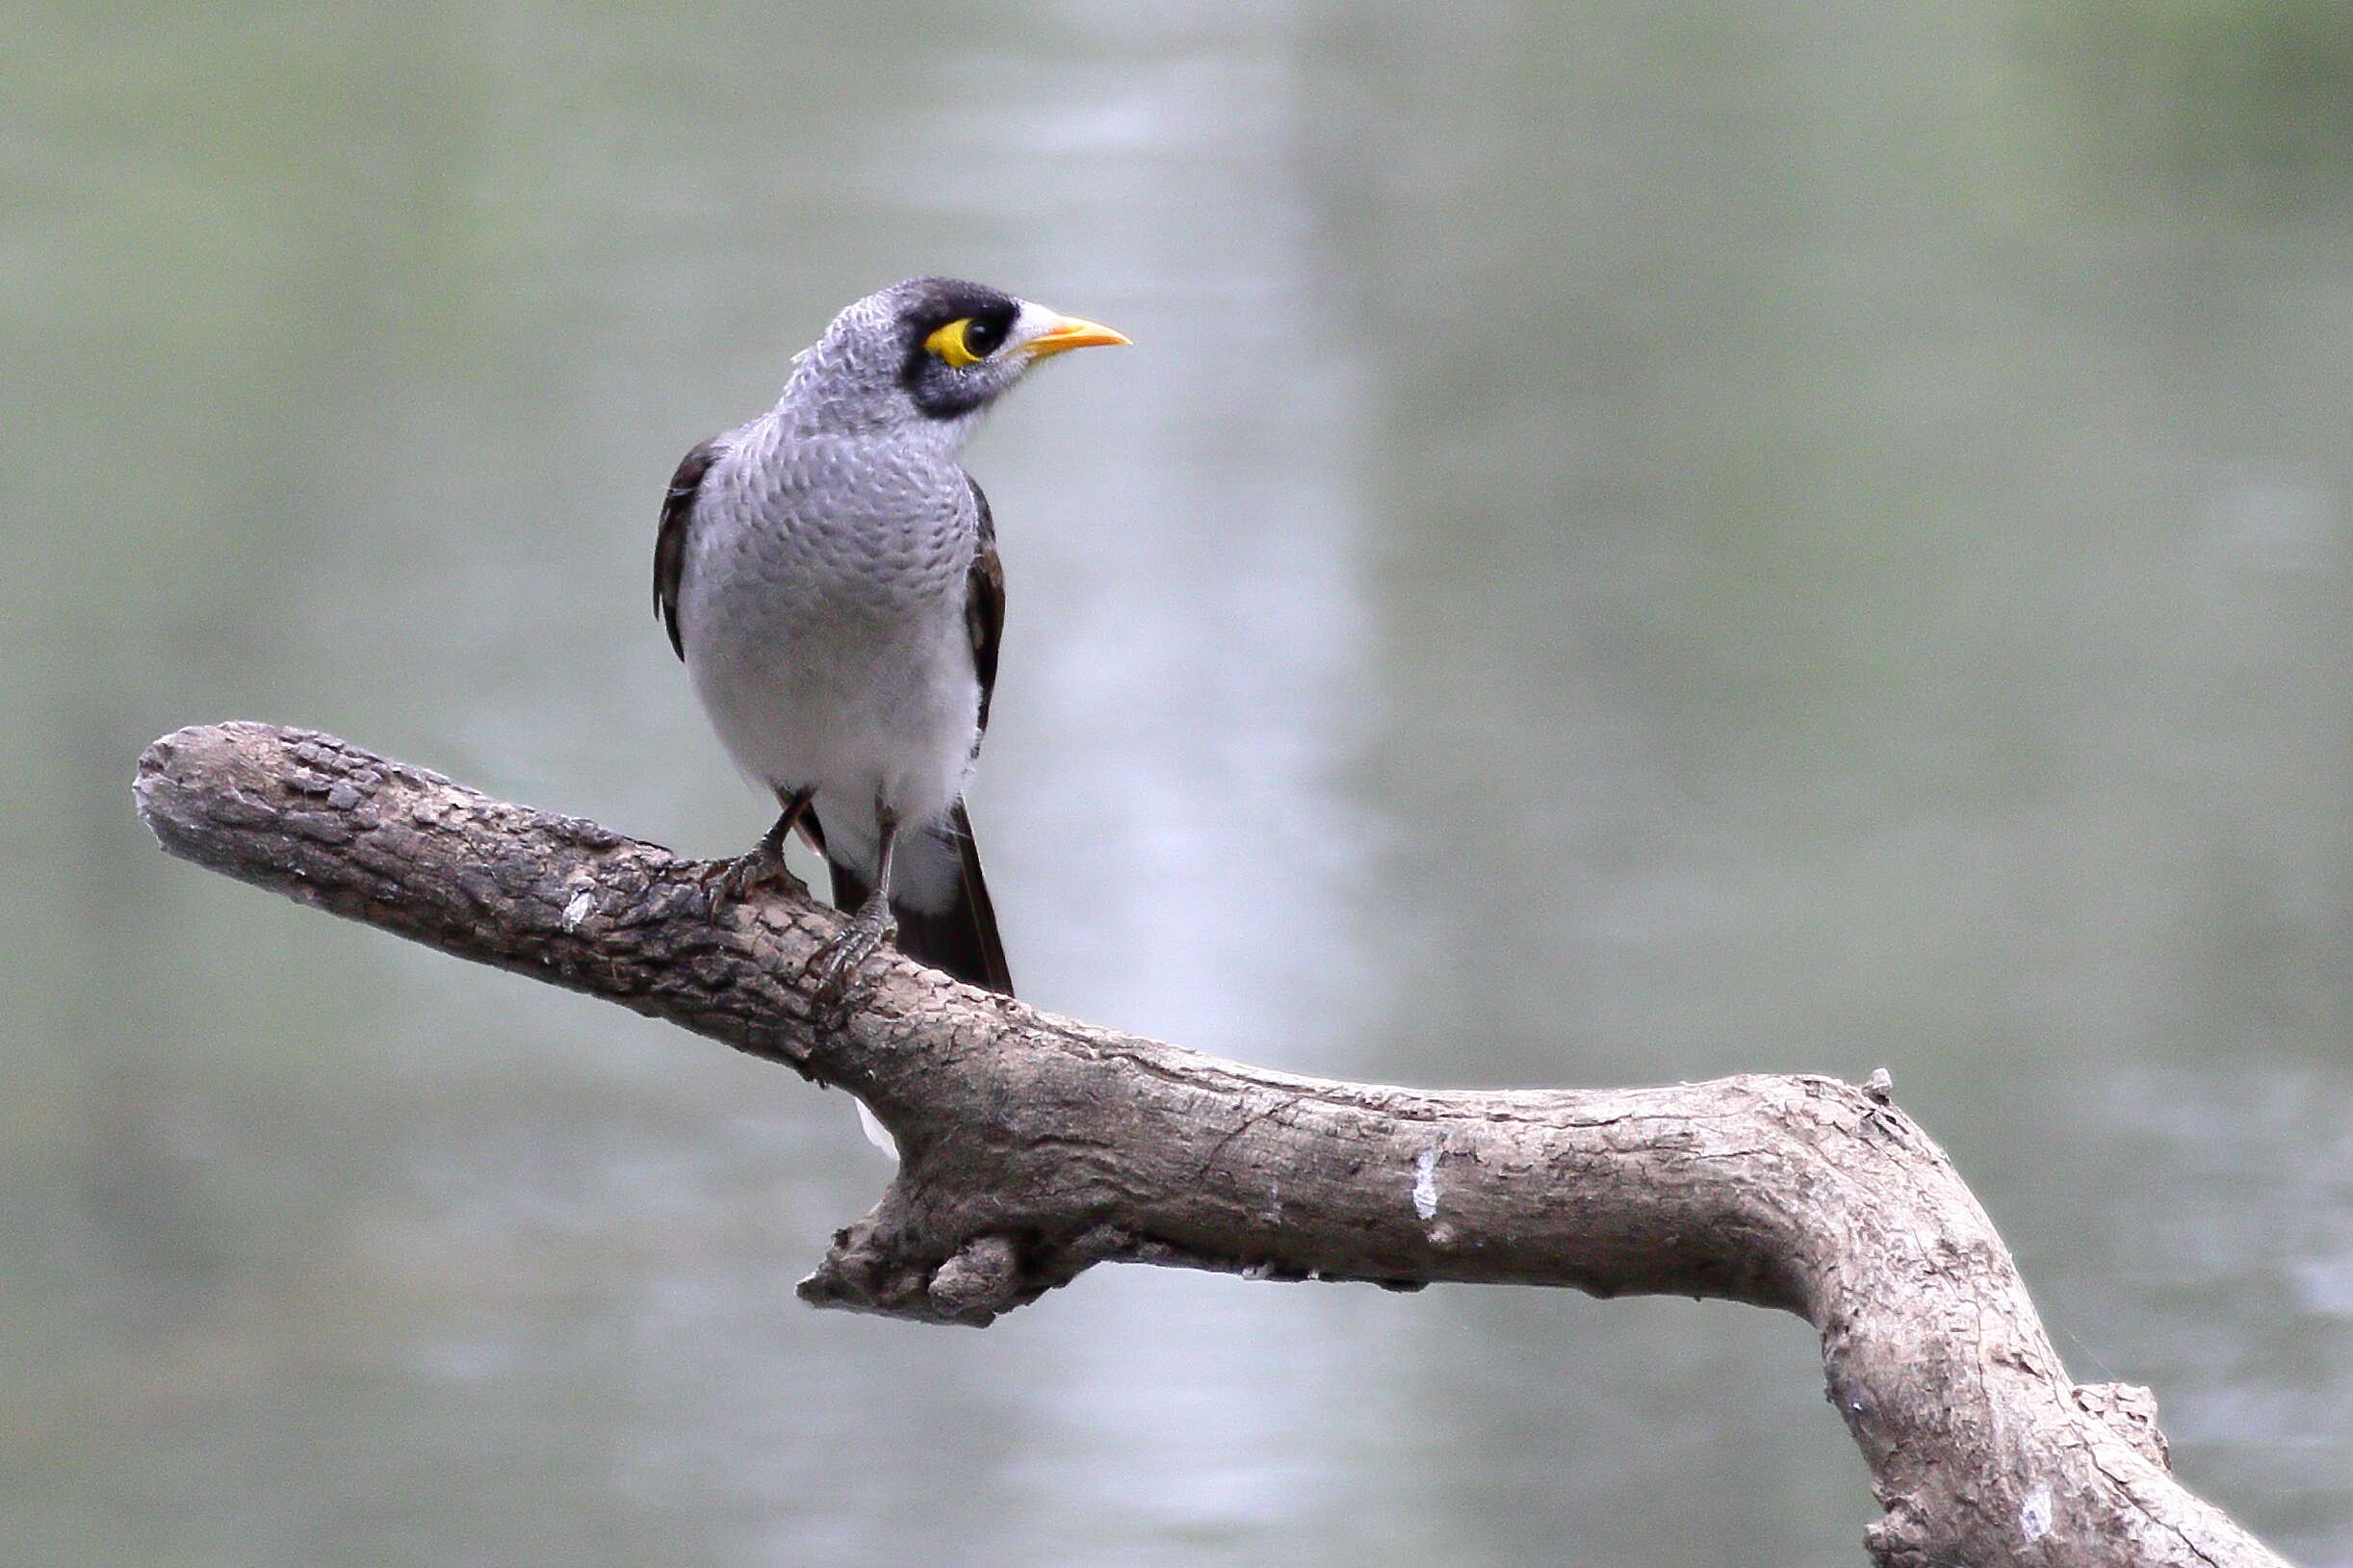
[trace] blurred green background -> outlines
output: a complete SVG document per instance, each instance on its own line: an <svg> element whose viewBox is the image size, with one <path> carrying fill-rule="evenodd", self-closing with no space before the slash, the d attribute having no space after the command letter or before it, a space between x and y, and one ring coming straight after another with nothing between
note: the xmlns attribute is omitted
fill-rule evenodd
<svg viewBox="0 0 2353 1568"><path fill-rule="evenodd" d="M961 272L1123 327L1138 347L1058 364L975 443L1012 576L1004 674L974 802L1017 971L1041 1004L1287 1068L1433 1084L1597 1084L1886 1066L2010 1239L2076 1376L2154 1384L2183 1478L2307 1565L2353 1562L2353 12L2337 0L1965 0L1965 4L1124 5L18 5L0 60L0 1563L194 1565L788 1563L1853 1564L1873 1504L1801 1324L1728 1305L1441 1288L1416 1297L1106 1269L979 1336L808 1311L789 1286L887 1177L840 1097L617 1010L456 964L164 860L128 808L139 748L178 724L241 716L317 725L496 791L711 856L744 847L767 820L711 740L647 607L655 506L681 451L760 408L835 307L911 272Z"/></svg>

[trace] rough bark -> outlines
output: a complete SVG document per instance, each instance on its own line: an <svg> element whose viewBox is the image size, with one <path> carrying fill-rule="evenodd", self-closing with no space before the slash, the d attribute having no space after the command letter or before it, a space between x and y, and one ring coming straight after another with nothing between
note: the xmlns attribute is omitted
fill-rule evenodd
<svg viewBox="0 0 2353 1568"><path fill-rule="evenodd" d="M978 1326L1108 1260L1180 1265L1274 1278L1366 1280L1400 1289L1445 1281L1570 1286L1591 1293L1713 1296L1797 1313L1821 1332L1828 1395L1868 1460L1883 1513L1867 1534L1880 1565L2277 1564L2282 1560L2171 1478L2147 1390L2069 1382L1999 1236L1942 1151L1891 1100L1883 1077L1860 1088L1818 1076L1744 1076L1696 1085L1611 1091L1431 1092L1321 1080L1265 1070L1047 1015L882 954L868 965L849 1010L820 1007L803 975L835 916L789 891L711 912L698 863L576 818L536 813L313 733L236 723L179 731L141 759L136 801L165 849L215 870L456 954L618 1002L861 1095L898 1138L903 1164L876 1208L841 1231L799 1294L813 1303Z"/></svg>

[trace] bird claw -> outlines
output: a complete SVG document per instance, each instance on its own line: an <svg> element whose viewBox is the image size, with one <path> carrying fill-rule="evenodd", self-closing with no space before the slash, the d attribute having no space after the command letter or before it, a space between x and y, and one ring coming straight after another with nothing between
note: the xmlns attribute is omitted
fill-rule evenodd
<svg viewBox="0 0 2353 1568"><path fill-rule="evenodd" d="M858 970L897 932L885 904L879 908L870 905L854 915L811 961L815 998L825 1008L838 1014L845 1010Z"/></svg>
<svg viewBox="0 0 2353 1568"><path fill-rule="evenodd" d="M808 897L808 886L789 869L782 853L763 844L730 861L706 862L698 873L710 913L716 914L726 905L744 902L764 889L777 889Z"/></svg>

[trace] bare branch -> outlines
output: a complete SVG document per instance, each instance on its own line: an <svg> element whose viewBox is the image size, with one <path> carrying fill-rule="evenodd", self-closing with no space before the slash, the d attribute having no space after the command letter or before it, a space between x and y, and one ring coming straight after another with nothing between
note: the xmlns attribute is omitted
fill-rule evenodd
<svg viewBox="0 0 2353 1568"><path fill-rule="evenodd" d="M904 1164L875 1210L842 1231L800 1291L805 1300L932 1322L983 1324L1105 1260L1171 1264L1285 1279L1358 1279L1408 1290L1437 1281L1568 1285L1590 1293L1712 1296L1795 1312L1821 1331L1828 1394L1869 1461L1884 1514L1868 1534L1881 1565L2278 1564L2281 1560L2170 1478L2147 1390L2070 1383L1999 1237L1941 1150L1891 1102L1883 1077L1861 1089L1818 1076L1744 1076L1696 1085L1614 1091L1426 1092L1275 1073L1051 1015L883 955L846 1016L828 1016L803 975L835 922L830 911L791 895L710 913L696 863L586 822L511 806L317 733L236 723L178 731L142 758L136 790L141 814L173 855L454 954L608 998L858 1093L894 1132Z"/></svg>

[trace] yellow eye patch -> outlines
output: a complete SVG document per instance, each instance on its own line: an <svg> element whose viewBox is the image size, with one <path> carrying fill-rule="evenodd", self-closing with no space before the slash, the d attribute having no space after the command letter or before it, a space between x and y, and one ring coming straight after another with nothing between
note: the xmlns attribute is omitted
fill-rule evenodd
<svg viewBox="0 0 2353 1568"><path fill-rule="evenodd" d="M966 368L989 359L1003 347L1011 335L1016 320L1016 309L1011 305L983 310L974 315L951 321L931 332L923 342L927 351L951 368Z"/></svg>
<svg viewBox="0 0 2353 1568"><path fill-rule="evenodd" d="M974 352L970 341L970 331L974 324L973 318L963 318L939 327L925 339L924 347L951 367L963 368L977 363L982 355Z"/></svg>

